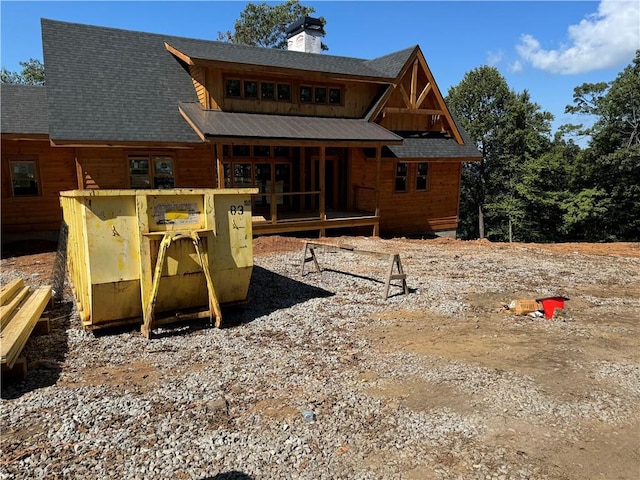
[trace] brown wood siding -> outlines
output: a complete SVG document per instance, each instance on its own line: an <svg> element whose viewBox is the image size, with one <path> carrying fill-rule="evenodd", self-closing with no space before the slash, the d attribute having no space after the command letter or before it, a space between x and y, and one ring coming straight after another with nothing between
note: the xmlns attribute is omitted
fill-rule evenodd
<svg viewBox="0 0 640 480"><path fill-rule="evenodd" d="M211 108L220 108L225 111L231 111L261 113L330 117L362 118L371 104L379 89L379 85L356 82L344 82L328 81L320 75L312 74L308 77L303 78L267 76L259 72L237 71L225 71L209 68L206 75L207 88L211 95L210 102ZM292 100L288 102L269 100L234 98L225 97L225 88L224 84L227 78L232 78L242 80L250 80L290 84L291 88ZM313 104L300 104L297 99L300 85L342 87L343 105Z"/></svg>
<svg viewBox="0 0 640 480"><path fill-rule="evenodd" d="M77 183L75 169L74 150L70 148L54 148L50 146L49 141L18 141L2 140L2 207L1 212L2 232L9 233L54 230L59 229L62 219L62 212L59 201L59 192L77 188ZM9 160L19 160L22 155L37 158L40 192L40 196L28 197L13 197L9 166Z"/></svg>
<svg viewBox="0 0 640 480"><path fill-rule="evenodd" d="M204 108L209 108L209 100L207 90L205 85L206 83L206 71L203 67L199 66L192 65L189 66L190 72L192 79L200 105Z"/></svg>
<svg viewBox="0 0 640 480"><path fill-rule="evenodd" d="M119 148L83 148L78 150L78 162L80 166L84 183L82 188L91 189L119 189L128 188L129 184L126 160L126 155L123 149Z"/></svg>
<svg viewBox="0 0 640 480"><path fill-rule="evenodd" d="M409 163L408 180L408 192L394 193L395 179L395 161L388 159L383 159L381 167L380 206L380 234L388 235L444 230L455 230L457 225L461 164L457 162L429 162L428 184L428 191L415 191L416 163ZM368 189L375 187L375 161L371 159L366 160L360 149L354 149L352 156L352 190L360 191L366 207ZM356 195L353 208L358 208Z"/></svg>
<svg viewBox="0 0 640 480"><path fill-rule="evenodd" d="M178 150L175 157L174 166L176 182L176 187L195 188L215 188L216 184L215 179L215 171L216 165L212 155L212 147L208 145L199 148L186 150Z"/></svg>

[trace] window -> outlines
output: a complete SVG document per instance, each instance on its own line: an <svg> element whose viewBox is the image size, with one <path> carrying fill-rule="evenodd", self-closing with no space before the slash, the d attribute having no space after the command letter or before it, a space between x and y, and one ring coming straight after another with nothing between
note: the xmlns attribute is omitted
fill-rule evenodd
<svg viewBox="0 0 640 480"><path fill-rule="evenodd" d="M246 157L250 156L250 146L248 145L234 145L232 149L233 155L235 157L240 157L238 156Z"/></svg>
<svg viewBox="0 0 640 480"><path fill-rule="evenodd" d="M396 166L395 183L395 192L407 192L407 178L408 166L406 163L398 162Z"/></svg>
<svg viewBox="0 0 640 480"><path fill-rule="evenodd" d="M303 103L311 103L312 99L312 87L308 86L301 86L300 89L300 102Z"/></svg>
<svg viewBox="0 0 640 480"><path fill-rule="evenodd" d="M175 187L175 181L173 165L173 157L165 155L129 155L129 168L130 188L135 189L146 189L150 188L167 189Z"/></svg>
<svg viewBox="0 0 640 480"><path fill-rule="evenodd" d="M261 99L266 100L273 100L275 99L274 88L274 83L261 82Z"/></svg>
<svg viewBox="0 0 640 480"><path fill-rule="evenodd" d="M247 98L257 98L258 94L258 83L254 81L244 81L244 97Z"/></svg>
<svg viewBox="0 0 640 480"><path fill-rule="evenodd" d="M324 87L315 87L314 90L314 102L317 103L326 103L327 101L327 89Z"/></svg>
<svg viewBox="0 0 640 480"><path fill-rule="evenodd" d="M234 176L233 180L234 184L234 187L239 188L250 187L252 186L251 165L250 163L235 163L234 166Z"/></svg>
<svg viewBox="0 0 640 480"><path fill-rule="evenodd" d="M38 196L39 194L39 184L37 166L35 160L26 160L22 161L10 161L10 172L13 196L15 197Z"/></svg>
<svg viewBox="0 0 640 480"><path fill-rule="evenodd" d="M274 148L274 156L277 157L290 157L291 153L290 152L290 148L285 146L277 146L275 147Z"/></svg>
<svg viewBox="0 0 640 480"><path fill-rule="evenodd" d="M416 190L417 191L424 191L428 190L428 163L424 162L417 164Z"/></svg>
<svg viewBox="0 0 640 480"><path fill-rule="evenodd" d="M255 157L270 157L270 152L271 154L270 147L268 146L254 146L253 148L253 152Z"/></svg>
<svg viewBox="0 0 640 480"><path fill-rule="evenodd" d="M337 88L330 88L329 91L329 103L332 104L341 104L341 89Z"/></svg>
<svg viewBox="0 0 640 480"><path fill-rule="evenodd" d="M277 87L278 100L283 101L290 101L291 97L291 89L290 85L286 84L278 84Z"/></svg>
<svg viewBox="0 0 640 480"><path fill-rule="evenodd" d="M241 95L241 80L237 80L233 79L235 80L227 80L226 85L226 95L230 97L240 97Z"/></svg>

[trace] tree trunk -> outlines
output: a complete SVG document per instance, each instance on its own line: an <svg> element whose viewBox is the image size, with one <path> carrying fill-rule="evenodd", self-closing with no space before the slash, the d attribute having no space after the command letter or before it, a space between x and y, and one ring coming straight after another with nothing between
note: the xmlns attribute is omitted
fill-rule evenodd
<svg viewBox="0 0 640 480"><path fill-rule="evenodd" d="M478 214L479 214L478 218L479 234L479 238L481 239L485 238L484 225L484 221L483 206L481 202L478 206Z"/></svg>

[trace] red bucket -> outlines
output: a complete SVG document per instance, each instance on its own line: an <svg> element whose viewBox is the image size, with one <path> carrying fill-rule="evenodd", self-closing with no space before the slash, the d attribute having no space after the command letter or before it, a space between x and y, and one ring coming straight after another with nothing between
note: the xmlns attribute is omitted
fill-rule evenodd
<svg viewBox="0 0 640 480"><path fill-rule="evenodd" d="M544 311L544 316L549 319L553 318L553 313L556 307L557 308L563 309L565 301L570 299L564 297L548 297L544 298L540 298L535 300L541 303Z"/></svg>

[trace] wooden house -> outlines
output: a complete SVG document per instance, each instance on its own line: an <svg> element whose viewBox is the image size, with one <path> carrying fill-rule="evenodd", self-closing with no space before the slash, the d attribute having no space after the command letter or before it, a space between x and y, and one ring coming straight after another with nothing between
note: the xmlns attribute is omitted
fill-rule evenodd
<svg viewBox="0 0 640 480"><path fill-rule="evenodd" d="M56 231L62 219L57 195L60 190L105 188L124 189L186 187L257 187L259 191L252 200L254 234L365 228L369 233L387 235L434 232L452 234L457 228L462 162L479 160L480 154L448 110L419 45L371 60L320 54L320 30L316 20L306 17L289 28L289 51L45 20L41 22L47 87L2 85L2 241L16 234Z"/></svg>

